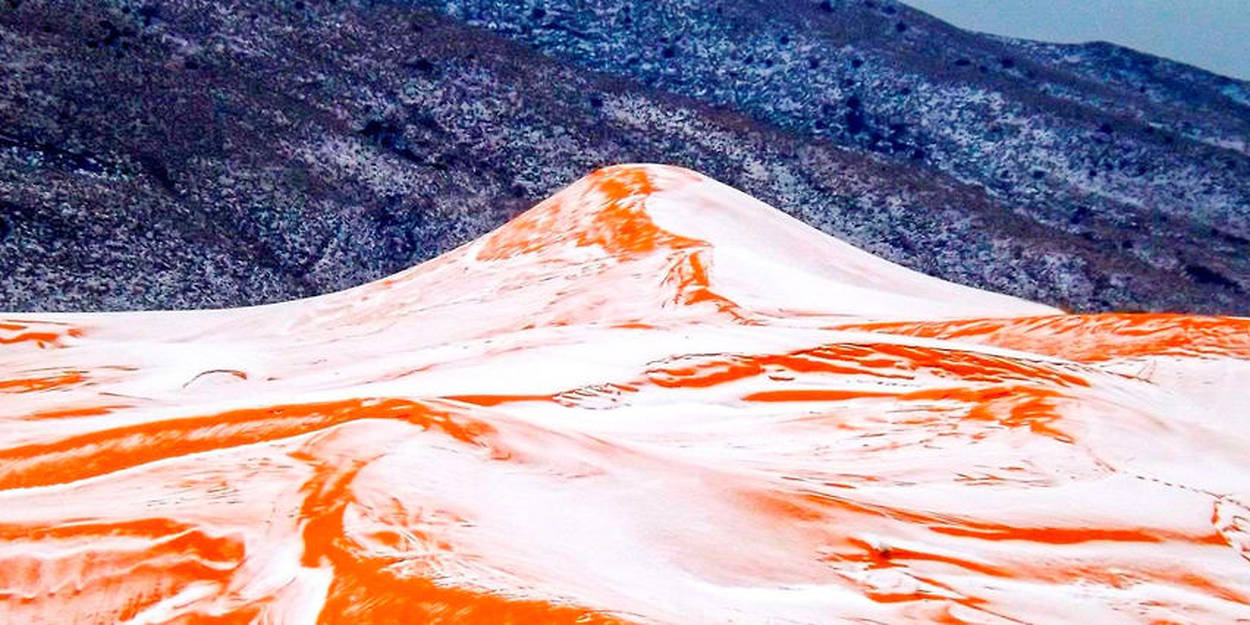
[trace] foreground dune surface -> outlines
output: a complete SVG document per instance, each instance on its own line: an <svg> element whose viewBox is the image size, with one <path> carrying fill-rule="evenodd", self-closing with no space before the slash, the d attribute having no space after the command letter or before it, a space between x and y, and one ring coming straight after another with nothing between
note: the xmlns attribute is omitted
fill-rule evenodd
<svg viewBox="0 0 1250 625"><path fill-rule="evenodd" d="M484 238L390 278L340 293L272 306L219 311L0 316L0 623L104 624L949 623L1250 623L1250 319L1164 315L1077 315L932 279L852 248L713 180L673 167L628 164L597 171Z"/></svg>

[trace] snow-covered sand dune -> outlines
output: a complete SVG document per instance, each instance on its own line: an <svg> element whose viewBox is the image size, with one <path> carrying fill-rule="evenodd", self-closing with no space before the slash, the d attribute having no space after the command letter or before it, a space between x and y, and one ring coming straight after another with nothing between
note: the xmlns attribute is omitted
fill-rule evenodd
<svg viewBox="0 0 1250 625"><path fill-rule="evenodd" d="M390 278L344 292L271 306L217 311L0 316L0 622L16 624L541 623L806 624L825 623L1250 623L1250 320L1172 315L1077 315L928 278L843 244L713 180L672 166L628 165L599 170L479 241Z"/></svg>

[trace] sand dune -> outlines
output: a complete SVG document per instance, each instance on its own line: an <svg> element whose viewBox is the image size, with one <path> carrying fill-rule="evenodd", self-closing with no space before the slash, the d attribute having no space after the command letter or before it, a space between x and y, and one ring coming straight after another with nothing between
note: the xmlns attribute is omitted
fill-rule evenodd
<svg viewBox="0 0 1250 625"><path fill-rule="evenodd" d="M0 622L76 624L377 623L1250 623L1250 415L1242 388L1250 376L1250 319L1163 315L1080 315L936 280L871 256L697 173L658 165L625 165L599 170L472 244L381 281L339 293L264 307L215 311L0 316Z"/></svg>

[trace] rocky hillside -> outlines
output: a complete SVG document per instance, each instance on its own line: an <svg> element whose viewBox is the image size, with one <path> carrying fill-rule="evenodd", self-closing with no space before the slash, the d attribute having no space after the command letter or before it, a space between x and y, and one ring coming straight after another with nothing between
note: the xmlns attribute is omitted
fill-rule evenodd
<svg viewBox="0 0 1250 625"><path fill-rule="evenodd" d="M336 290L388 274L471 240L599 165L622 162L669 162L705 172L871 252L942 278L1079 310L1141 309L1250 314L1250 85L1106 44L1061 47L967 33L894 2L681 2L558 2L416 2L402 3L174 1L156 4L120 1L10 2L0 7L0 310L64 310L232 306L269 302Z"/></svg>

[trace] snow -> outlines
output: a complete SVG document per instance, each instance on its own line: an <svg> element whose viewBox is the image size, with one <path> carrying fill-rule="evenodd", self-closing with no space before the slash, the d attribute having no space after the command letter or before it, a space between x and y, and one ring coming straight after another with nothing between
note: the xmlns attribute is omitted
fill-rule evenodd
<svg viewBox="0 0 1250 625"><path fill-rule="evenodd" d="M384 623L399 619L435 623L1234 623L1250 614L1250 445L1240 381L1250 369L1250 319L1158 315L1068 315L1048 307L933 279L869 255L695 172L658 165L622 165L597 171L499 230L426 264L349 291L276 305L223 311L11 316L0 321L0 623Z"/></svg>

